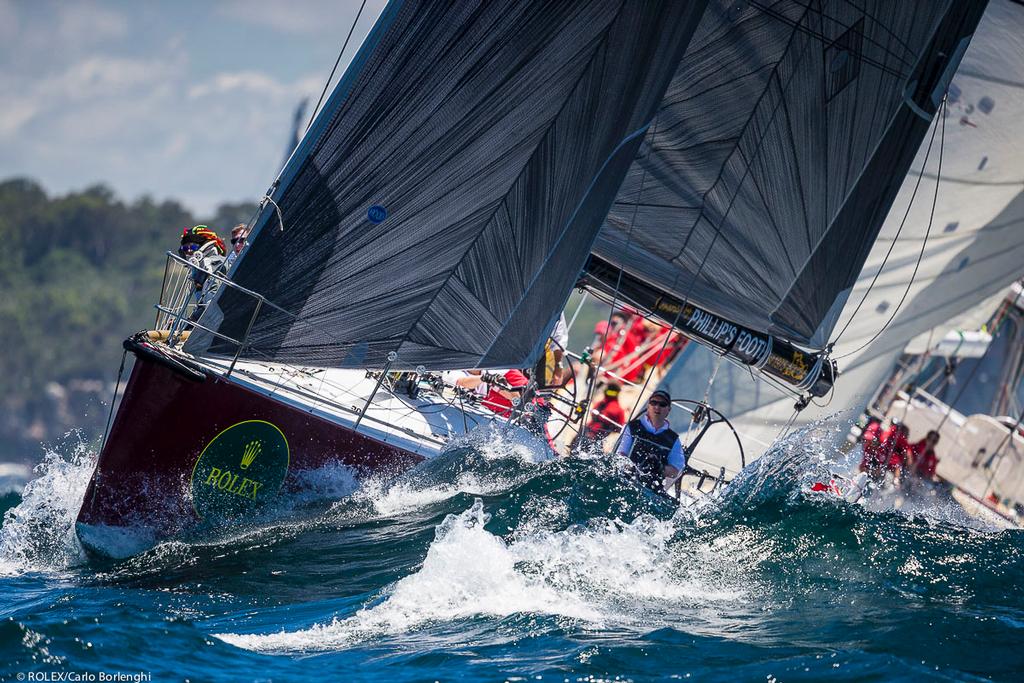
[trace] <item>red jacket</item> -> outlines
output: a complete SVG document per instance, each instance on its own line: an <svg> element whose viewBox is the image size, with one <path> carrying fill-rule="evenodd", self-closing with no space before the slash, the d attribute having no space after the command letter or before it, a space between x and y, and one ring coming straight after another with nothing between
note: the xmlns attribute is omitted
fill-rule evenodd
<svg viewBox="0 0 1024 683"><path fill-rule="evenodd" d="M494 412L503 417L508 417L511 413L513 405L512 401L499 393L498 388L488 384L488 392L483 400L483 405ZM503 376L506 383L513 388L521 388L527 386L528 380L522 372L516 369L512 369L505 372Z"/></svg>
<svg viewBox="0 0 1024 683"><path fill-rule="evenodd" d="M610 432L619 432L626 421L626 415L624 410L617 398L604 397L593 406L594 413L587 427L588 437L596 439Z"/></svg>
<svg viewBox="0 0 1024 683"><path fill-rule="evenodd" d="M933 449L927 448L925 438L911 446L912 471L919 476L923 478L930 479L935 475L938 461L938 459Z"/></svg>
<svg viewBox="0 0 1024 683"><path fill-rule="evenodd" d="M884 459L886 469L893 471L903 467L907 461L910 449L909 443L905 434L895 426L892 426L884 432L881 438L882 444L881 453Z"/></svg>

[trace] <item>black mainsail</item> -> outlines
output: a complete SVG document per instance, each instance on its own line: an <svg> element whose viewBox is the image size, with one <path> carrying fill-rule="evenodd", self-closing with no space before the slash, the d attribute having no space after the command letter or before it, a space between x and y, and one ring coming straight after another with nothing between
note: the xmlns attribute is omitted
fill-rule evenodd
<svg viewBox="0 0 1024 683"><path fill-rule="evenodd" d="M200 323L228 338L247 341L241 357L331 367L383 367L394 353L393 368L523 367L539 351L541 338L564 303L703 12L705 2L594 0L583 2L529 0L440 2L418 0L390 3L271 193L281 215L268 206L257 222L253 240L231 274L233 281L267 298L249 329L256 302L242 293L224 287ZM192 353L234 355L237 345L198 329L184 347Z"/></svg>

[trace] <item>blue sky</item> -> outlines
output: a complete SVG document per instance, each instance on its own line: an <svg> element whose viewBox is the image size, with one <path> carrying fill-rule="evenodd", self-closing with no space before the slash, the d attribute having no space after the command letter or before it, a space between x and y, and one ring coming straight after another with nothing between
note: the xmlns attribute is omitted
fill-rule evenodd
<svg viewBox="0 0 1024 683"><path fill-rule="evenodd" d="M360 0L210 0L199 2L84 0L80 1L0 0L0 178L27 176L39 180L50 193L61 193L103 181L129 201L143 194L178 199L197 212L207 212L223 201L257 200L276 175L286 145L293 111L304 96L316 101L359 8ZM384 0L368 0L339 70L340 74L384 5Z"/></svg>

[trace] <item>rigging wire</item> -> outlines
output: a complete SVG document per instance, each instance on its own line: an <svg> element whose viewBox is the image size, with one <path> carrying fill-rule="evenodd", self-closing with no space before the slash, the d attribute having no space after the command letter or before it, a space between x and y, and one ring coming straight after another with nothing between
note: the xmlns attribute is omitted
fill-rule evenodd
<svg viewBox="0 0 1024 683"><path fill-rule="evenodd" d="M828 46L834 39L803 24L803 17L798 21L791 20L783 14L761 3L751 0L750 4L766 15L788 26L795 32L799 32L818 40ZM876 46L886 57L890 57L900 62L905 66L912 68L912 58L916 56L904 42L900 41L901 46L907 49L911 59L906 59L873 38L865 32L860 32L859 37ZM867 55L862 50L858 57L859 61L874 67L884 73L904 81L908 76L889 66L885 63ZM824 19L837 24L845 26L841 21L825 13L819 9L816 13ZM879 25L885 25L871 17Z"/></svg>
<svg viewBox="0 0 1024 683"><path fill-rule="evenodd" d="M593 380L589 382L586 398L586 405L589 411L594 392L600 379L601 369L607 349L611 322L615 309L625 267L620 263L615 289L602 339L601 352L594 370ZM623 254L628 254L632 239L633 231L639 208L639 200L634 206L630 220L626 243ZM655 113L654 117L651 123L650 143L645 156L645 161L653 152L660 111ZM648 172L646 164L644 164L637 196L642 197ZM621 437L621 431L615 445L616 450ZM590 415L587 415L581 428L583 428Z"/></svg>
<svg viewBox="0 0 1024 683"><path fill-rule="evenodd" d="M904 303L915 281L932 229L941 179L944 144L947 93L943 98L939 113L940 123L941 130L938 161L935 186L929 219L919 254L909 281L901 298L886 322L870 339L856 349L835 358L835 360L846 358L859 352L875 341L888 327L892 322ZM909 214L910 205L904 218ZM924 169L922 164L922 177ZM919 175L918 184L921 177Z"/></svg>
<svg viewBox="0 0 1024 683"><path fill-rule="evenodd" d="M802 410L798 408L795 408L793 413L789 420L784 427L779 436L778 439L782 439L786 437L788 433L795 421L797 417Z"/></svg>
<svg viewBox="0 0 1024 683"><path fill-rule="evenodd" d="M316 105L313 109L308 123L305 129L304 134L308 132L319 111L327 91L349 42L363 10L366 4L366 0L363 0L344 42L318 101Z"/></svg>
<svg viewBox="0 0 1024 683"><path fill-rule="evenodd" d="M124 349L117 376L114 387L114 392L111 401L110 408L103 435L101 440L99 452L102 452L109 434L110 427L121 381L124 369L126 357L128 350Z"/></svg>
<svg viewBox="0 0 1024 683"><path fill-rule="evenodd" d="M835 346L840 340L854 320L883 271L905 225L915 201L917 195L939 126L935 126L932 132L919 174L903 217L883 260L864 294L839 334L830 343Z"/></svg>

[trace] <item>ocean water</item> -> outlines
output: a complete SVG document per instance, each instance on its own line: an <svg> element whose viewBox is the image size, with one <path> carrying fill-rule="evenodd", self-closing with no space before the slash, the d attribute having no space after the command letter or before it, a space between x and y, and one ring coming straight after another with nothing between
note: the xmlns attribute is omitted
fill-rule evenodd
<svg viewBox="0 0 1024 683"><path fill-rule="evenodd" d="M86 559L73 534L73 520L91 472L92 456L84 447L65 446L49 454L23 491L0 493L0 680L118 680L277 681L308 680L427 681L870 680L1020 680L1024 667L1024 535L987 528L947 502L881 512L806 491L809 482L826 474L837 455L823 445L828 430L816 427L783 440L722 493L681 509L632 486L606 458L551 460L525 446L479 436L393 481L356 482L341 468L311 477L305 494L257 524L208 538L169 542L128 561L99 563Z"/></svg>

